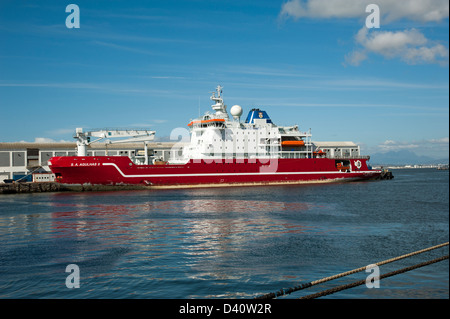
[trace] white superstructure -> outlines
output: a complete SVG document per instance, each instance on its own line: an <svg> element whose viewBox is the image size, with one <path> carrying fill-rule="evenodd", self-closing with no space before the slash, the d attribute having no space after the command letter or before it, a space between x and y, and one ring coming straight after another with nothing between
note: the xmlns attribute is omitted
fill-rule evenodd
<svg viewBox="0 0 450 319"><path fill-rule="evenodd" d="M300 132L298 126L284 127L275 125L265 111L254 109L250 111L245 122L241 122L242 108L238 105L234 105L230 111L232 118L227 114L227 106L223 103L222 92L222 87L218 86L210 99L215 102L211 107L216 113L207 113L201 117L189 123L190 131L190 143L183 150L183 156L177 160L183 163L190 159L245 159L268 158L303 158L312 157L313 149L310 132ZM172 162L177 161L172 158Z"/></svg>

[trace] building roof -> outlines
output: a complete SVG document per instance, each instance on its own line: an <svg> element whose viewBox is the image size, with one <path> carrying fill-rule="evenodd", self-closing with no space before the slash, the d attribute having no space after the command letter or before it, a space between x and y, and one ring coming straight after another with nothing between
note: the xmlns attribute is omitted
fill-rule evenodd
<svg viewBox="0 0 450 319"><path fill-rule="evenodd" d="M10 143L0 143L0 150L8 151L11 150L25 150L31 148L37 149L52 150L76 150L77 146L76 143L60 142L62 143L42 143L20 142L14 142ZM89 144L88 149L140 149L144 148L143 143L118 143L112 144L98 143L94 143L90 145ZM159 149L173 148L175 142L153 142L148 144L147 142L148 148Z"/></svg>
<svg viewBox="0 0 450 319"><path fill-rule="evenodd" d="M327 141L323 142L319 141L317 142L313 142L314 145L318 147L358 147L358 145L353 142L347 141Z"/></svg>

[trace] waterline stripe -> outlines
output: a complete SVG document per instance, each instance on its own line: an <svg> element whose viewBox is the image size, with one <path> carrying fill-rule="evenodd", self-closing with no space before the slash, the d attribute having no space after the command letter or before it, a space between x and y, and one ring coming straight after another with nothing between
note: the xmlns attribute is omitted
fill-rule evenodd
<svg viewBox="0 0 450 319"><path fill-rule="evenodd" d="M120 168L114 163L103 163L104 166L111 166L115 167L122 176L127 178L148 177L187 177L210 176L243 176L266 175L294 175L323 174L339 174L342 172L334 171L330 171L308 172L268 172L246 173L212 173L190 174L158 174L132 175L128 175L124 174ZM367 173L375 173L379 171L358 171L356 172L348 172L351 174L362 173L366 174Z"/></svg>

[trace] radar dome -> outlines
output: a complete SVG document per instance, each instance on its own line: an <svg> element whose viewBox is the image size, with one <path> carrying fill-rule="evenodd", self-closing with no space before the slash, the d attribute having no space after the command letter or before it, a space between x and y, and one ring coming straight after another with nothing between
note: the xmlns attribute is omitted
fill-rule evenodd
<svg viewBox="0 0 450 319"><path fill-rule="evenodd" d="M241 116L243 112L242 107L238 105L235 105L231 107L230 112L233 117L239 117Z"/></svg>

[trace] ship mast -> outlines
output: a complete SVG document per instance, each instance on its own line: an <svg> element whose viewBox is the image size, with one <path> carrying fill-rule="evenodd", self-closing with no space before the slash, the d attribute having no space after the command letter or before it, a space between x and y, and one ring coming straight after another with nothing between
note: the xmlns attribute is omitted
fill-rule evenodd
<svg viewBox="0 0 450 319"><path fill-rule="evenodd" d="M219 84L216 89L216 92L212 92L212 96L209 98L216 103L212 105L211 104L212 109L216 111L215 115L216 113L217 118L222 118L227 119L229 118L228 114L226 110L227 106L223 104L223 99L221 96L222 91L223 87L222 88ZM216 94L217 92L217 96L216 98Z"/></svg>

